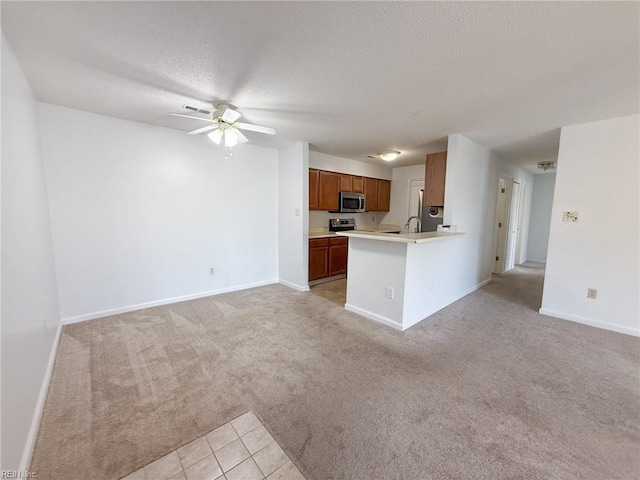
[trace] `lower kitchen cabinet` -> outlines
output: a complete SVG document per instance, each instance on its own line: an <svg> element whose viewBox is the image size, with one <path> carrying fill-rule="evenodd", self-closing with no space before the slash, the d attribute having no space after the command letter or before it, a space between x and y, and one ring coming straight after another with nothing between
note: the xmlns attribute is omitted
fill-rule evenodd
<svg viewBox="0 0 640 480"><path fill-rule="evenodd" d="M308 280L310 281L324 278L329 276L329 238L322 238L318 239L309 239L309 263Z"/></svg>
<svg viewBox="0 0 640 480"><path fill-rule="evenodd" d="M348 241L347 237L339 237L337 238L330 238L329 247L329 276L337 275L346 273L347 269Z"/></svg>
<svg viewBox="0 0 640 480"><path fill-rule="evenodd" d="M309 239L309 259L308 280L312 281L334 276L345 274L347 270L348 244L348 238L344 237L327 237L329 238Z"/></svg>

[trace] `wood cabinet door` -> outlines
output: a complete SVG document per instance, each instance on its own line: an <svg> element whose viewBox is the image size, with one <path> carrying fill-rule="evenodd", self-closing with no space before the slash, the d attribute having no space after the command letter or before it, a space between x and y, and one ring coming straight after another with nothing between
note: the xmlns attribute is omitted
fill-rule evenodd
<svg viewBox="0 0 640 480"><path fill-rule="evenodd" d="M352 192L352 181L353 177L351 175L345 174L341 174L340 177L340 191L343 192Z"/></svg>
<svg viewBox="0 0 640 480"><path fill-rule="evenodd" d="M364 190L364 178L360 176L352 176L352 192L357 193L365 193Z"/></svg>
<svg viewBox="0 0 640 480"><path fill-rule="evenodd" d="M344 244L342 245L331 245L329 248L329 275L331 276L346 273L347 269L347 265L348 245Z"/></svg>
<svg viewBox="0 0 640 480"><path fill-rule="evenodd" d="M365 211L378 211L378 180L373 178L366 177L364 180L365 206Z"/></svg>
<svg viewBox="0 0 640 480"><path fill-rule="evenodd" d="M319 173L318 206L318 210L334 211L338 211L338 204L339 200L338 196L340 187L340 174L332 172L320 171Z"/></svg>
<svg viewBox="0 0 640 480"><path fill-rule="evenodd" d="M318 198L319 176L319 171L314 169L309 169L309 210L318 210Z"/></svg>
<svg viewBox="0 0 640 480"><path fill-rule="evenodd" d="M378 211L389 211L390 207L390 195L391 181L379 179L378 182L378 191L377 206Z"/></svg>
<svg viewBox="0 0 640 480"><path fill-rule="evenodd" d="M446 167L447 151L426 155L425 178L424 206L444 206Z"/></svg>
<svg viewBox="0 0 640 480"><path fill-rule="evenodd" d="M329 246L323 246L325 247L309 248L309 257L308 280L311 281L323 278L329 276Z"/></svg>

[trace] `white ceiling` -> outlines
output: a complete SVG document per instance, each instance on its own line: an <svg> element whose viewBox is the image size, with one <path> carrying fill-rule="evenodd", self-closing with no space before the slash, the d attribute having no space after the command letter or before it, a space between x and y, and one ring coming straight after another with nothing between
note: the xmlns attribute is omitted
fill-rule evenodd
<svg viewBox="0 0 640 480"><path fill-rule="evenodd" d="M423 163L425 153L446 149L446 135L458 132L523 164L556 158L560 126L630 114L639 112L639 4L635 2L464 2L364 2L2 2L2 29L18 57L39 100L82 110L189 131L202 125L199 121L168 116L186 103L207 108L220 101L232 102L244 115L243 121L275 127L276 137L247 133L253 143L279 147L301 140L309 142L315 150L342 157L371 161L366 155L393 148L404 153L394 165Z"/></svg>

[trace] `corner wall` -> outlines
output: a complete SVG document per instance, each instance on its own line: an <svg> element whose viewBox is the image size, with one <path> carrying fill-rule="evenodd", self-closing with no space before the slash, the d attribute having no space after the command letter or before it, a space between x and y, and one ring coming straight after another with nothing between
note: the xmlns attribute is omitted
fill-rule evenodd
<svg viewBox="0 0 640 480"><path fill-rule="evenodd" d="M555 179L555 174L540 174L534 176L533 193L528 241L527 256L528 260L542 263L546 263L548 245Z"/></svg>
<svg viewBox="0 0 640 480"><path fill-rule="evenodd" d="M450 260L450 268L460 272L455 283L457 291L467 294L491 279L493 228L497 190L497 159L493 157L491 151L460 134L449 135L448 145L445 195L444 224L457 225L457 232L467 234L456 242L457 252Z"/></svg>
<svg viewBox="0 0 640 480"><path fill-rule="evenodd" d="M640 311L639 302L640 280L640 197L639 181L640 167L640 115L633 115L562 128L556 176L542 306L540 313L633 335L640 336ZM578 212L579 218L577 223L562 222L564 211ZM587 288L594 288L598 291L596 300L587 298Z"/></svg>
<svg viewBox="0 0 640 480"><path fill-rule="evenodd" d="M279 282L297 290L308 290L308 237L309 221L308 198L308 184L309 148L308 143L300 142L278 151L278 260Z"/></svg>
<svg viewBox="0 0 640 480"><path fill-rule="evenodd" d="M278 165L277 150L249 144L233 147L233 155L225 159L224 148L214 144L205 136L191 136L177 130L144 124L41 103L39 108L62 317L69 321L78 321L131 310L276 282L278 275Z"/></svg>
<svg viewBox="0 0 640 480"><path fill-rule="evenodd" d="M59 309L49 210L37 115L37 105L29 84L11 48L2 35L2 195L1 248L2 252L1 353L1 436L2 454L0 465L2 470L16 470L28 467L48 381L51 353L56 347L56 333L59 323Z"/></svg>

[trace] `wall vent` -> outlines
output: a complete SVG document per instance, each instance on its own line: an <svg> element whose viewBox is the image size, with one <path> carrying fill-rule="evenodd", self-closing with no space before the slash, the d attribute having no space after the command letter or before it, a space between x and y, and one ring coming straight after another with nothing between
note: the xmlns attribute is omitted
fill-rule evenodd
<svg viewBox="0 0 640 480"><path fill-rule="evenodd" d="M182 106L182 108L190 111L204 114L208 115L211 114L211 111L199 108L185 104L185 105Z"/></svg>

